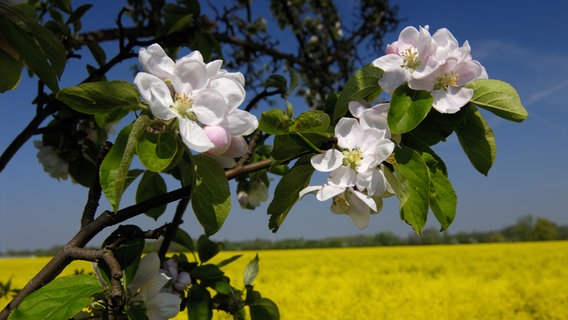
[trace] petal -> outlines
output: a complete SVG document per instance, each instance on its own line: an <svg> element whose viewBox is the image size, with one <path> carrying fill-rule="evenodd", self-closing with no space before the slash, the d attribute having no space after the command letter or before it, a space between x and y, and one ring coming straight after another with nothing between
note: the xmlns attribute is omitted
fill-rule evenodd
<svg viewBox="0 0 568 320"><path fill-rule="evenodd" d="M447 113L451 114L455 113L461 109L465 105L470 101L473 96L473 89L463 88L449 87L448 90L436 90L431 93L434 99L433 106L435 109L442 113Z"/></svg>
<svg viewBox="0 0 568 320"><path fill-rule="evenodd" d="M381 78L378 83L381 88L387 93L391 93L397 88L401 85L405 83L411 76L410 71L405 68L399 68L393 69L385 70Z"/></svg>
<svg viewBox="0 0 568 320"><path fill-rule="evenodd" d="M241 105L245 98L246 94L243 86L239 83L230 78L226 77L218 77L211 80L206 88L218 90L225 99L230 109L234 109Z"/></svg>
<svg viewBox="0 0 568 320"><path fill-rule="evenodd" d="M360 126L357 120L353 118L341 118L338 122L335 128L335 134L338 139L338 145L342 148L352 150L359 146L360 142L364 140L363 131Z"/></svg>
<svg viewBox="0 0 568 320"><path fill-rule="evenodd" d="M372 203L376 209L376 205L373 199L357 191L350 192L346 192L346 201L350 204L349 209L347 213L350 217L355 225L360 229L366 228L370 219L371 208L368 205Z"/></svg>
<svg viewBox="0 0 568 320"><path fill-rule="evenodd" d="M192 110L195 114L198 120L204 124L209 125L216 125L221 123L226 117L229 111L225 101L220 93L214 90L200 90L197 94L193 96L193 103Z"/></svg>
<svg viewBox="0 0 568 320"><path fill-rule="evenodd" d="M307 186L299 192L299 198L303 198L306 195L311 193L315 193L319 191L322 187L323 186Z"/></svg>
<svg viewBox="0 0 568 320"><path fill-rule="evenodd" d="M146 48L141 48L138 55L139 61L142 66L143 70L160 78L164 80L168 79L172 79L174 70L175 62L168 56L159 44L153 44Z"/></svg>
<svg viewBox="0 0 568 320"><path fill-rule="evenodd" d="M350 112L354 117L359 119L364 111L368 109L369 107L365 105L358 101L351 101L348 103L348 107Z"/></svg>
<svg viewBox="0 0 568 320"><path fill-rule="evenodd" d="M160 261L158 256L155 252L145 255L140 261L140 263L135 275L131 282L127 286L131 291L135 292L142 287L144 283L148 282L153 276L159 272L160 265Z"/></svg>
<svg viewBox="0 0 568 320"><path fill-rule="evenodd" d="M207 72L209 78L216 76L218 74L223 63L223 60L218 59L210 62L206 64L206 68Z"/></svg>
<svg viewBox="0 0 568 320"><path fill-rule="evenodd" d="M208 79L205 63L191 59L187 59L182 61L181 60L177 62L174 72L173 83L175 89L178 94L183 94L190 96L192 91L203 88L206 84Z"/></svg>
<svg viewBox="0 0 568 320"><path fill-rule="evenodd" d="M231 141L229 148L225 151L224 155L229 156L234 158L243 156L246 153L248 149L248 144L246 140L241 136L232 136Z"/></svg>
<svg viewBox="0 0 568 320"><path fill-rule="evenodd" d="M317 170L321 172L330 172L338 168L342 165L344 155L338 150L334 149L330 149L325 152L321 154L314 155L310 160L313 167Z"/></svg>
<svg viewBox="0 0 568 320"><path fill-rule="evenodd" d="M194 150L198 152L205 152L214 147L214 145L205 134L203 129L196 123L188 119L182 118L184 119L179 119L179 125L180 133L182 140L189 148Z"/></svg>
<svg viewBox="0 0 568 320"><path fill-rule="evenodd" d="M385 139L379 142L376 147L375 154L375 158L378 163L382 163L384 161L393 153L395 145L391 140Z"/></svg>
<svg viewBox="0 0 568 320"><path fill-rule="evenodd" d="M181 298L177 295L169 293L159 293L153 297L150 301L146 301L145 305L146 307L146 315L149 320L162 320L169 319L174 317L180 312Z"/></svg>
<svg viewBox="0 0 568 320"><path fill-rule="evenodd" d="M355 186L357 177L357 172L349 167L345 166L341 166L330 173L328 180L328 184L343 187L343 188Z"/></svg>
<svg viewBox="0 0 568 320"><path fill-rule="evenodd" d="M316 194L316 198L320 201L325 201L331 198L344 192L345 191L345 187L341 187L324 184L321 188Z"/></svg>
<svg viewBox="0 0 568 320"><path fill-rule="evenodd" d="M364 129L372 128L385 131L385 133L389 131L387 119L390 103L382 103L376 105L371 108L365 109L361 114L359 118L360 126Z"/></svg>
<svg viewBox="0 0 568 320"><path fill-rule="evenodd" d="M230 143L231 143L232 137L229 133L225 128L218 126L204 126L203 130L205 134L213 144L215 146L209 150L208 149L208 153L212 155L220 155L224 154L229 147Z"/></svg>
<svg viewBox="0 0 568 320"><path fill-rule="evenodd" d="M255 115L247 111L242 110L238 109L233 109L228 113L227 118L227 124L229 132L234 136L251 135L258 127L258 120Z"/></svg>
<svg viewBox="0 0 568 320"><path fill-rule="evenodd" d="M176 113L169 107L174 104L168 87L162 80L155 76L144 72L140 72L135 76L134 82L143 98L149 102L152 114L158 118L165 120L169 120L176 117Z"/></svg>

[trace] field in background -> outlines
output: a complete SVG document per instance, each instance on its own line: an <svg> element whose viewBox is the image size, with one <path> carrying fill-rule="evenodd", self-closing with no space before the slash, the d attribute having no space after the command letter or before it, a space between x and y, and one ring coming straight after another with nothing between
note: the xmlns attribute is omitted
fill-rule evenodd
<svg viewBox="0 0 568 320"><path fill-rule="evenodd" d="M318 249L267 251L260 251L260 272L255 282L256 289L279 305L282 319L462 319L568 319L568 241L561 242L511 243L468 245ZM27 258L23 259L0 259L0 281L6 281L11 275L14 286L22 287L29 278L48 261L44 258ZM242 287L242 271L257 252L246 251L242 252L224 252L212 262L217 262L236 254L244 254L239 260L224 268L236 287ZM89 263L76 263L66 270L66 274L73 273L75 269L91 270ZM215 319L231 319L220 313L215 315ZM187 315L180 315L175 319L187 319ZM8 301L0 300L0 307Z"/></svg>

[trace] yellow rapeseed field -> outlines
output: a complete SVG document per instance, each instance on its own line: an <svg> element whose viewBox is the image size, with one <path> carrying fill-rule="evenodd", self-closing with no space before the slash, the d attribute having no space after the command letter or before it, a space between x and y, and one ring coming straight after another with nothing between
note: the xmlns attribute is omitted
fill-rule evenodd
<svg viewBox="0 0 568 320"><path fill-rule="evenodd" d="M568 242L558 242L432 246L357 248L305 250L260 251L260 272L255 282L257 291L279 304L282 319L444 319L452 320L480 319L568 319ZM47 260L43 258L0 259L0 282L11 276L14 284L21 287ZM212 262L218 262L235 254L244 254L239 260L224 268L236 287L242 287L242 271L257 252L246 251L242 252L224 252ZM90 271L89 263L76 263L66 270L67 275L78 268ZM231 319L222 313L215 313L215 319ZM188 319L184 313L174 319ZM0 299L0 307L8 301Z"/></svg>

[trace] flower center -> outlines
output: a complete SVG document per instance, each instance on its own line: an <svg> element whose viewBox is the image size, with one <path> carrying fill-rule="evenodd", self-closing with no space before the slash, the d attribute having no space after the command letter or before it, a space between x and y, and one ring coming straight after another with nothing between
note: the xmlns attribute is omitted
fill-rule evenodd
<svg viewBox="0 0 568 320"><path fill-rule="evenodd" d="M405 62L405 66L404 64L403 67L406 67L412 70L413 70L418 67L421 63L421 61L417 59L418 55L418 51L413 47L409 47L399 54L404 58Z"/></svg>
<svg viewBox="0 0 568 320"><path fill-rule="evenodd" d="M342 152L344 157L343 160L343 165L347 166L353 169L354 169L359 166L360 163L363 158L363 154L357 147L356 149L350 150L345 150Z"/></svg>
<svg viewBox="0 0 568 320"><path fill-rule="evenodd" d="M193 102L191 98L184 94L180 96L180 95L176 93L175 96L175 100L174 105L171 107L178 112L178 114L193 121L197 122L197 118L192 110Z"/></svg>
<svg viewBox="0 0 568 320"><path fill-rule="evenodd" d="M447 90L448 87L451 86L457 87L458 85L457 83L459 79L459 74L453 71L450 72L436 78L436 82L435 89L439 90L442 89Z"/></svg>

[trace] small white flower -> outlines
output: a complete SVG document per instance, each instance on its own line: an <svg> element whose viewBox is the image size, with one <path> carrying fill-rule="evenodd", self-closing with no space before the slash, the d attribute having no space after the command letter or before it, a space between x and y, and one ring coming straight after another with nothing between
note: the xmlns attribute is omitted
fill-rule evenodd
<svg viewBox="0 0 568 320"><path fill-rule="evenodd" d="M161 292L164 286L170 281L169 277L160 272L160 261L157 253L150 253L141 259L137 272L131 282L127 287L131 297L130 302L133 303L142 302L145 308L145 312L149 320L164 320L169 319L177 315L179 311L181 300L179 296L171 293Z"/></svg>
<svg viewBox="0 0 568 320"><path fill-rule="evenodd" d="M250 182L248 186L248 190L239 191L237 194L237 198L242 208L253 209L259 206L262 202L266 202L268 199L268 188L265 183L261 180L255 180Z"/></svg>
<svg viewBox="0 0 568 320"><path fill-rule="evenodd" d="M50 145L44 146L42 141L37 140L33 142L35 147L39 149L37 155L38 161L42 164L44 171L48 173L52 177L58 179L62 179L67 180L69 173L69 163L63 159L61 157L58 149Z"/></svg>

